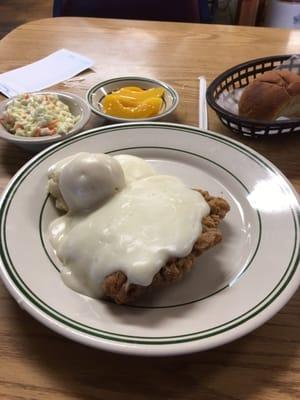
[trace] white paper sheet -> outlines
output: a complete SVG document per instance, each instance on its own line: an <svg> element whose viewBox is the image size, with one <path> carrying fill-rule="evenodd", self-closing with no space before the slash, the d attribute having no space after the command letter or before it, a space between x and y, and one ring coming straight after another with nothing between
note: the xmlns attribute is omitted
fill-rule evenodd
<svg viewBox="0 0 300 400"><path fill-rule="evenodd" d="M0 91L9 98L22 93L38 91L59 83L76 75L84 70L93 66L94 62L92 59L66 49L61 49L34 63L0 74Z"/></svg>

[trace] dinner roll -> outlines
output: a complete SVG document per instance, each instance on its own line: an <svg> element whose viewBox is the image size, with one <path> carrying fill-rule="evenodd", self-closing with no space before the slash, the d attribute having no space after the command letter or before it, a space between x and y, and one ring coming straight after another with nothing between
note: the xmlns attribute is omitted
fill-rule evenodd
<svg viewBox="0 0 300 400"><path fill-rule="evenodd" d="M286 70L271 70L259 76L246 87L243 92L239 102L239 115L246 118L264 121L272 121L282 116L291 118L300 117L300 75Z"/></svg>

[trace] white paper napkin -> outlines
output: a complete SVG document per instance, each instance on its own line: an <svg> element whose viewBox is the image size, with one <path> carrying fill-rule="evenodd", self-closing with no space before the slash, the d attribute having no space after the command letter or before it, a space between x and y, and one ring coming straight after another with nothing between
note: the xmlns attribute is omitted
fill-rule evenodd
<svg viewBox="0 0 300 400"><path fill-rule="evenodd" d="M23 93L38 91L56 84L70 78L84 70L94 65L94 61L92 59L66 49L61 49L34 63L0 74L0 90L5 96L10 97Z"/></svg>

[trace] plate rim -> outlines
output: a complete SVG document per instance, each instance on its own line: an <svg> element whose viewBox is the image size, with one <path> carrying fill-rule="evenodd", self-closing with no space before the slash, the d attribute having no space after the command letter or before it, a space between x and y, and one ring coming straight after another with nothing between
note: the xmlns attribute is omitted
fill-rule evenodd
<svg viewBox="0 0 300 400"><path fill-rule="evenodd" d="M120 128L129 129L133 127L146 127L150 128L155 127L164 127L173 129L176 128L186 134L186 130L193 131L190 133L203 134L211 138L216 138L220 141L226 144L231 143L229 144L238 145L239 150L241 148L249 154L249 153L256 157L259 161L263 162L264 166L283 177L285 183L289 189L291 189L294 196L298 200L297 193L291 184L283 174L269 161L255 151L239 142L236 141L219 134L209 131L201 130L197 128L186 125L153 122L149 123L149 122L142 123L136 122L138 123L128 123L96 128L85 131L76 136L70 137L66 141L54 145L38 154L30 160L16 173L7 186L2 196L0 205L1 219L2 220L3 207L4 201L9 194L11 189L13 189L19 177L29 168L35 169L36 161L40 159L42 161L46 157L54 153L58 150L66 146L70 142L79 140L94 133L98 134L99 131L108 132L112 130L119 130ZM32 305L29 301L29 304L17 293L12 280L4 272L8 273L2 259L2 236L1 239L1 266L0 271L4 282L10 292L20 305L20 303L31 314L52 329L56 330L61 334L68 337L72 336L70 332L62 332L63 328L57 326L57 329L54 329L53 322L49 321L50 320L45 321L45 316L41 315L37 316L35 312L33 315ZM107 345L107 341L111 342L112 341L111 337L102 337L103 342L93 343L87 343L87 340L82 339L82 343L93 345L96 347L106 349L110 346L109 350L114 351L118 351L135 354L145 354L145 349L134 346L133 348L121 346L115 346L115 341L108 346ZM187 352L172 348L172 350L168 349L169 344L175 345L179 343L173 341L170 343L166 342L160 343L156 341L153 345L165 344L166 346L165 352L161 347L161 350L156 352L159 355L166 355L177 354ZM286 296L284 301L276 307L273 313L274 314L284 305L297 289L297 283L291 292ZM283 287L271 302L271 303L283 293L295 274L293 273L289 278ZM129 345L133 344L145 346L146 345L153 344L148 342L144 343L139 340L137 342L130 340L130 342L122 340ZM288 270L292 261L294 262L294 269L296 272L299 256L294 261L294 254L290 260L289 266L286 268ZM252 316L255 317L257 313L261 316L262 311L269 309L269 302L268 304ZM292 211L296 211L296 217L293 213L294 217L299 219L299 203L297 203L298 209ZM202 340L202 338L195 337L188 341L194 342L198 340ZM238 324L244 326L248 319L253 317L250 317ZM198 333L191 333L193 334L181 335L183 337L196 335ZM245 333L252 331L255 328L250 327ZM295 228L297 234L297 221L294 220ZM265 322L270 318L270 314L262 321ZM188 352L200 350L196 348L189 351ZM233 340L232 338L224 341L227 342ZM76 336L75 341L81 341ZM85 335L89 336L91 334L84 332ZM234 326L228 330L231 331L236 326ZM276 289L273 287L271 294ZM264 303L265 299L264 299L259 304ZM236 319L242 318L239 315ZM218 329L216 328L211 328L210 330ZM210 347L215 347L219 343ZM116 334L116 336L121 336L123 335ZM39 312L42 312L39 307ZM283 278L282 278L278 284L280 283ZM50 319L47 315L46 318ZM75 336L78 334L76 331ZM261 323L257 324L261 326ZM66 328L70 330L70 327ZM74 337L70 337L72 338L74 341ZM205 347L206 350L209 347ZM243 335L238 335L239 337Z"/></svg>

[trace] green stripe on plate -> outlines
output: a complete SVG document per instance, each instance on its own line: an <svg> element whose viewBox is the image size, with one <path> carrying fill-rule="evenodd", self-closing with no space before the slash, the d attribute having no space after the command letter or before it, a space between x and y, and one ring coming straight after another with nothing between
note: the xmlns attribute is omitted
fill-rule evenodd
<svg viewBox="0 0 300 400"><path fill-rule="evenodd" d="M154 149L165 150L182 153L202 159L210 163L226 172L238 182L248 194L250 193L245 184L237 177L231 172L227 169L219 164L211 160L206 157L198 155L198 154L180 149L167 147L157 146L137 146L133 147L118 148L112 151L107 152L107 154L110 154L123 151L136 150L143 150ZM126 305L126 307L134 308L153 309L160 309L180 307L198 302L206 299L214 295L219 293L229 287L232 284L230 283L212 293L204 297L193 300L188 302L165 306L152 306L130 305ZM41 243L45 253L48 259L58 272L60 271L59 267L55 263L51 256L49 254L46 247L42 232L42 223L43 215L47 201L51 197L48 195L45 200L42 206L39 218L39 231ZM258 210L256 210L258 221L259 232L258 239L254 252L251 258L243 269L234 280L235 281L249 268L255 257L257 253L260 244L262 232L261 223L261 218L260 214Z"/></svg>

